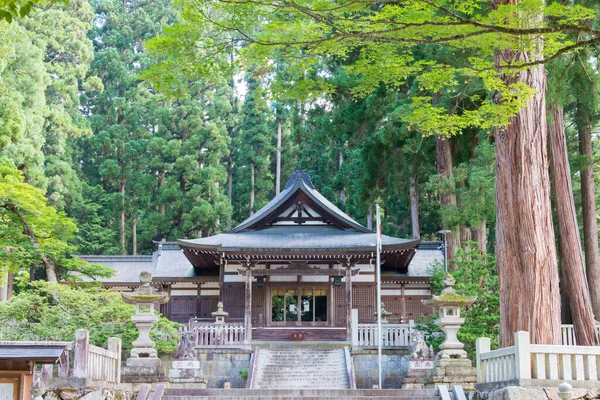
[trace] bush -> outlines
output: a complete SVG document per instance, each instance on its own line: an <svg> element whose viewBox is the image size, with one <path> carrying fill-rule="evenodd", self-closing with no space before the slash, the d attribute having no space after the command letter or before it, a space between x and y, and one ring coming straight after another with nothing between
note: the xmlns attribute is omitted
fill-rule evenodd
<svg viewBox="0 0 600 400"><path fill-rule="evenodd" d="M74 332L78 329L87 329L90 333L90 343L97 346L106 347L109 336L122 338L123 349L127 351L131 349L131 343L138 337L138 331L130 320L135 311L135 307L124 303L118 292L93 288L83 288L40 281L34 281L30 290L22 292L12 297L10 301L0 304L0 321L4 322L3 333L5 339L22 340L37 338L69 341L74 340ZM160 316L151 334L159 353L168 354L174 352L177 344L177 328L181 325Z"/></svg>

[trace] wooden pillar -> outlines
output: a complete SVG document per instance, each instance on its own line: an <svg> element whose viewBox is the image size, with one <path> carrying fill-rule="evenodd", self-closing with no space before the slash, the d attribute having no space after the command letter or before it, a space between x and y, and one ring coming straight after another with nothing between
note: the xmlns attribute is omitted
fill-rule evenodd
<svg viewBox="0 0 600 400"><path fill-rule="evenodd" d="M346 302L346 312L347 340L351 340L352 330L351 332L352 310L352 285L351 272L352 272L350 267L347 267L345 276L346 282L346 294L345 298Z"/></svg>
<svg viewBox="0 0 600 400"><path fill-rule="evenodd" d="M225 270L224 272L225 264L223 258L219 258L219 285L218 283L219 289L219 301L223 303L223 296L224 278Z"/></svg>
<svg viewBox="0 0 600 400"><path fill-rule="evenodd" d="M245 312L244 321L245 335L244 344L250 344L252 340L252 325L251 321L252 313L252 281L251 268L249 263L247 266L245 280Z"/></svg>
<svg viewBox="0 0 600 400"><path fill-rule="evenodd" d="M407 311L407 307L405 291L405 283L401 283L401 303L402 309L401 322L399 323L407 323L408 318Z"/></svg>

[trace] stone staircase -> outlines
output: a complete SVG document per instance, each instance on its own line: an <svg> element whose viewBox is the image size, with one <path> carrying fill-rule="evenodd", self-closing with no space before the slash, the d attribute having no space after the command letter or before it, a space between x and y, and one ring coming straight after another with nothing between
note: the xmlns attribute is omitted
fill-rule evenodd
<svg viewBox="0 0 600 400"><path fill-rule="evenodd" d="M287 348L279 348L275 349L261 349L255 361L254 377L251 389L351 389L351 385L346 366L346 358L344 349L309 349Z"/></svg>
<svg viewBox="0 0 600 400"><path fill-rule="evenodd" d="M161 400L221 400L225 399L238 400L293 400L348 399L357 400L361 399L374 400L444 400L438 389L386 389L382 390L364 389L320 389L314 388L312 389L166 389ZM451 395L445 400L454 400L455 396Z"/></svg>

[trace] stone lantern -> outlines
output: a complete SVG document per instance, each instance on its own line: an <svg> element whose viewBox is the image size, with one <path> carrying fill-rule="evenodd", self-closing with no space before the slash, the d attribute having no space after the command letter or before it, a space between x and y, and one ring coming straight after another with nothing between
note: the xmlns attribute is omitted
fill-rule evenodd
<svg viewBox="0 0 600 400"><path fill-rule="evenodd" d="M228 317L229 313L224 311L223 310L223 304L220 300L217 305L217 311L211 313L212 316L215 317L215 324L224 324L225 322L225 318Z"/></svg>
<svg viewBox="0 0 600 400"><path fill-rule="evenodd" d="M465 321L461 316L461 308L473 304L476 300L476 296L466 296L458 294L454 288L455 280L448 272L443 279L444 288L439 296L432 295L432 299L421 301L424 305L437 308L441 316L434 322L445 333L445 340L440 346L440 350L436 356L434 366L429 375L429 384L436 386L440 384L459 384L467 388L473 387L476 380L476 374L471 362L468 358L463 344L457 339L457 334L461 326Z"/></svg>
<svg viewBox="0 0 600 400"><path fill-rule="evenodd" d="M435 324L439 326L445 334L445 340L440 346L440 351L437 356L442 359L459 358L467 358L467 353L463 350L464 346L456 337L461 325L466 321L460 315L462 307L469 306L475 302L476 297L470 296L465 296L457 294L454 288L455 280L450 274L446 274L443 281L444 287L440 296L433 296L432 299L421 301L424 305L438 308L440 312L440 318L435 321Z"/></svg>
<svg viewBox="0 0 600 400"><path fill-rule="evenodd" d="M142 284L137 290L131 293L126 292L122 292L121 295L125 303L136 305L136 314L130 318L139 331L139 337L132 343L133 347L130 353L130 357L127 361L127 367L135 367L146 368L145 372L151 372L146 369L158 369L161 364L155 348L155 344L150 337L150 331L154 324L159 320L155 313L155 304L165 304L169 299L168 293L162 292L155 292L150 285L152 278L152 274L148 271L142 271L139 278Z"/></svg>

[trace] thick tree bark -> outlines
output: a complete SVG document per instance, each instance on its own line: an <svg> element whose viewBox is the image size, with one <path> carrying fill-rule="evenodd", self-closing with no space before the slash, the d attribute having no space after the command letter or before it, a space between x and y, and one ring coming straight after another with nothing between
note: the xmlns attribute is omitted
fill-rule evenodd
<svg viewBox="0 0 600 400"><path fill-rule="evenodd" d="M449 179L452 177L453 164L451 148L451 140L448 138L440 137L436 137L436 165L438 174L439 174ZM456 249L460 247L460 234L457 230L447 234L447 249L448 267L450 270L454 268L452 261L454 257ZM440 193L440 206L456 205L456 196L452 193ZM445 221L442 221L442 227L446 230L453 230L446 223Z"/></svg>
<svg viewBox="0 0 600 400"><path fill-rule="evenodd" d="M548 173L546 104L545 95L546 80L544 66L538 65L517 74L503 77L506 83L522 82L535 89L536 93L510 122L508 127L495 129L496 153L497 265L500 283L500 345L504 348L513 344L513 333L519 331L529 331L532 343L543 344L560 344L560 301L555 239L550 200L550 185ZM508 49L495 54L496 69L500 70L503 61L524 62L539 59L539 54L516 54ZM508 0L493 0L493 6L508 4ZM515 4L518 0L509 0L511 4Z"/></svg>
<svg viewBox="0 0 600 400"><path fill-rule="evenodd" d="M277 118L277 136L276 159L276 174L275 193L277 196L280 192L281 180L281 153L282 131L282 123L280 118Z"/></svg>
<svg viewBox="0 0 600 400"><path fill-rule="evenodd" d="M487 224L484 219L479 226L472 229L472 235L473 241L477 242L477 248L479 251L486 252L487 250Z"/></svg>
<svg viewBox="0 0 600 400"><path fill-rule="evenodd" d="M578 345L590 346L597 345L598 341L595 332L594 320L585 271L571 181L571 176L568 158L566 138L564 130L563 107L553 105L548 108L549 112L548 137L550 153L550 169L556 201L556 212L558 223L558 240L564 279L563 285L569 300Z"/></svg>
<svg viewBox="0 0 600 400"><path fill-rule="evenodd" d="M585 155L588 161L580 171L582 203L583 229L584 244L586 268L587 279L592 303L592 307L596 320L600 320L600 270L598 228L596 216L595 191L595 185L593 177L593 168L591 161L593 158L591 122L585 106L578 104L577 115L577 120L579 140L579 146L580 154Z"/></svg>
<svg viewBox="0 0 600 400"><path fill-rule="evenodd" d="M250 195L249 210L249 214L251 217L254 213L255 193L255 165L253 162L250 164L251 168L251 190Z"/></svg>
<svg viewBox="0 0 600 400"><path fill-rule="evenodd" d="M419 214L418 195L418 183L417 176L411 173L410 180L410 186L409 190L410 200L411 215L412 235L413 239L417 239L420 238Z"/></svg>
<svg viewBox="0 0 600 400"><path fill-rule="evenodd" d="M21 224L23 233L26 235L29 241L34 248L38 249L41 247L38 241L34 231L18 208L11 204L7 204L6 209L15 215L19 220ZM58 282L57 273L57 267L54 261L49 257L42 253L40 253L40 257L44 268L46 273L46 278L48 282Z"/></svg>

